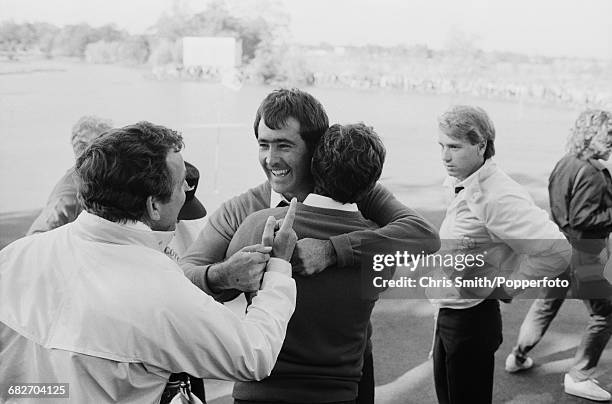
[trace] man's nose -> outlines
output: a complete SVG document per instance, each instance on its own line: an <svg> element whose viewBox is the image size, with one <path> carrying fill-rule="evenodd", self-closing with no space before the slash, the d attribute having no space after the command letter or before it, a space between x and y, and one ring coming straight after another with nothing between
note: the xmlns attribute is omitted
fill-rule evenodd
<svg viewBox="0 0 612 404"><path fill-rule="evenodd" d="M446 148L441 150L443 151L441 152L442 156L442 160L445 162L450 162L451 160L451 154L449 150L449 149Z"/></svg>
<svg viewBox="0 0 612 404"><path fill-rule="evenodd" d="M267 151L265 156L266 162L267 165L271 166L277 163L280 159L279 160L279 155L275 148L274 147L270 147Z"/></svg>

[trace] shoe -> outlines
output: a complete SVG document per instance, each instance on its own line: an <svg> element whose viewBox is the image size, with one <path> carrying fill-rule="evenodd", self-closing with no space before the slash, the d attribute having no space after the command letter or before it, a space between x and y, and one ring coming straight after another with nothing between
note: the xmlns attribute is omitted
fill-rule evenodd
<svg viewBox="0 0 612 404"><path fill-rule="evenodd" d="M515 354L510 353L506 359L505 366L505 370L510 373L514 373L520 371L526 370L532 368L534 364L533 360L529 357L526 357L522 362L517 358Z"/></svg>
<svg viewBox="0 0 612 404"><path fill-rule="evenodd" d="M610 401L611 397L611 394L599 386L598 382L594 379L588 379L579 382L575 381L569 374L565 374L564 381L564 387L565 393L595 401Z"/></svg>

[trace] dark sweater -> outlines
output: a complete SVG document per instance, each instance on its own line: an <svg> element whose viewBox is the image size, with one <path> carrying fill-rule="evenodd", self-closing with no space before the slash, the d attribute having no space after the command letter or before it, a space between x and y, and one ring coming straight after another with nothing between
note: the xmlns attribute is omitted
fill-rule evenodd
<svg viewBox="0 0 612 404"><path fill-rule="evenodd" d="M359 263L355 266L342 268L330 267L315 276L306 277L294 275L298 291L295 311L289 323L286 338L271 376L260 382L240 382L235 384L234 397L238 399L260 401L315 402L344 401L355 399L363 365L363 355L367 339L367 327L376 298L362 296L361 273ZM299 204L293 227L299 238L325 239L354 231L378 228L375 224L363 218L360 213L320 208ZM284 217L288 207L259 211L249 216L238 229L228 248L228 256L245 246L260 242L264 225L268 216L273 215L278 218Z"/></svg>

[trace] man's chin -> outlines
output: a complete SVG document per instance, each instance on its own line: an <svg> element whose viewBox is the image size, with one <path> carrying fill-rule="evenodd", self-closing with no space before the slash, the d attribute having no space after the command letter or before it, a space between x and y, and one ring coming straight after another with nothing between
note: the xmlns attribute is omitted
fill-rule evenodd
<svg viewBox="0 0 612 404"><path fill-rule="evenodd" d="M269 181L270 184L272 189L273 190L277 193L282 194L286 193L288 190L288 186L285 184L273 178L270 178Z"/></svg>

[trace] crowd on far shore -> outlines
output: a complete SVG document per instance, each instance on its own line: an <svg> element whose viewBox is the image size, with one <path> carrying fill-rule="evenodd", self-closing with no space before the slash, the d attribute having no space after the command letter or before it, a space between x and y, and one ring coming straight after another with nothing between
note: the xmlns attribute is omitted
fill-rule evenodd
<svg viewBox="0 0 612 404"><path fill-rule="evenodd" d="M328 88L346 88L362 90L380 89L433 94L458 94L489 98L571 105L607 108L612 107L612 88L582 88L568 81L560 80L548 83L531 80L510 80L505 77L480 76L446 77L440 74L424 75L413 75L402 73L390 73L386 74L370 73L317 71L303 74L298 79L304 85ZM229 76L233 82L261 83L261 77L255 77L245 70L236 69L225 71L215 67L197 66L188 67L178 64L163 65L152 68L152 77L159 80L175 79L179 80L224 81ZM284 84L293 78L282 76L269 78L269 84Z"/></svg>

